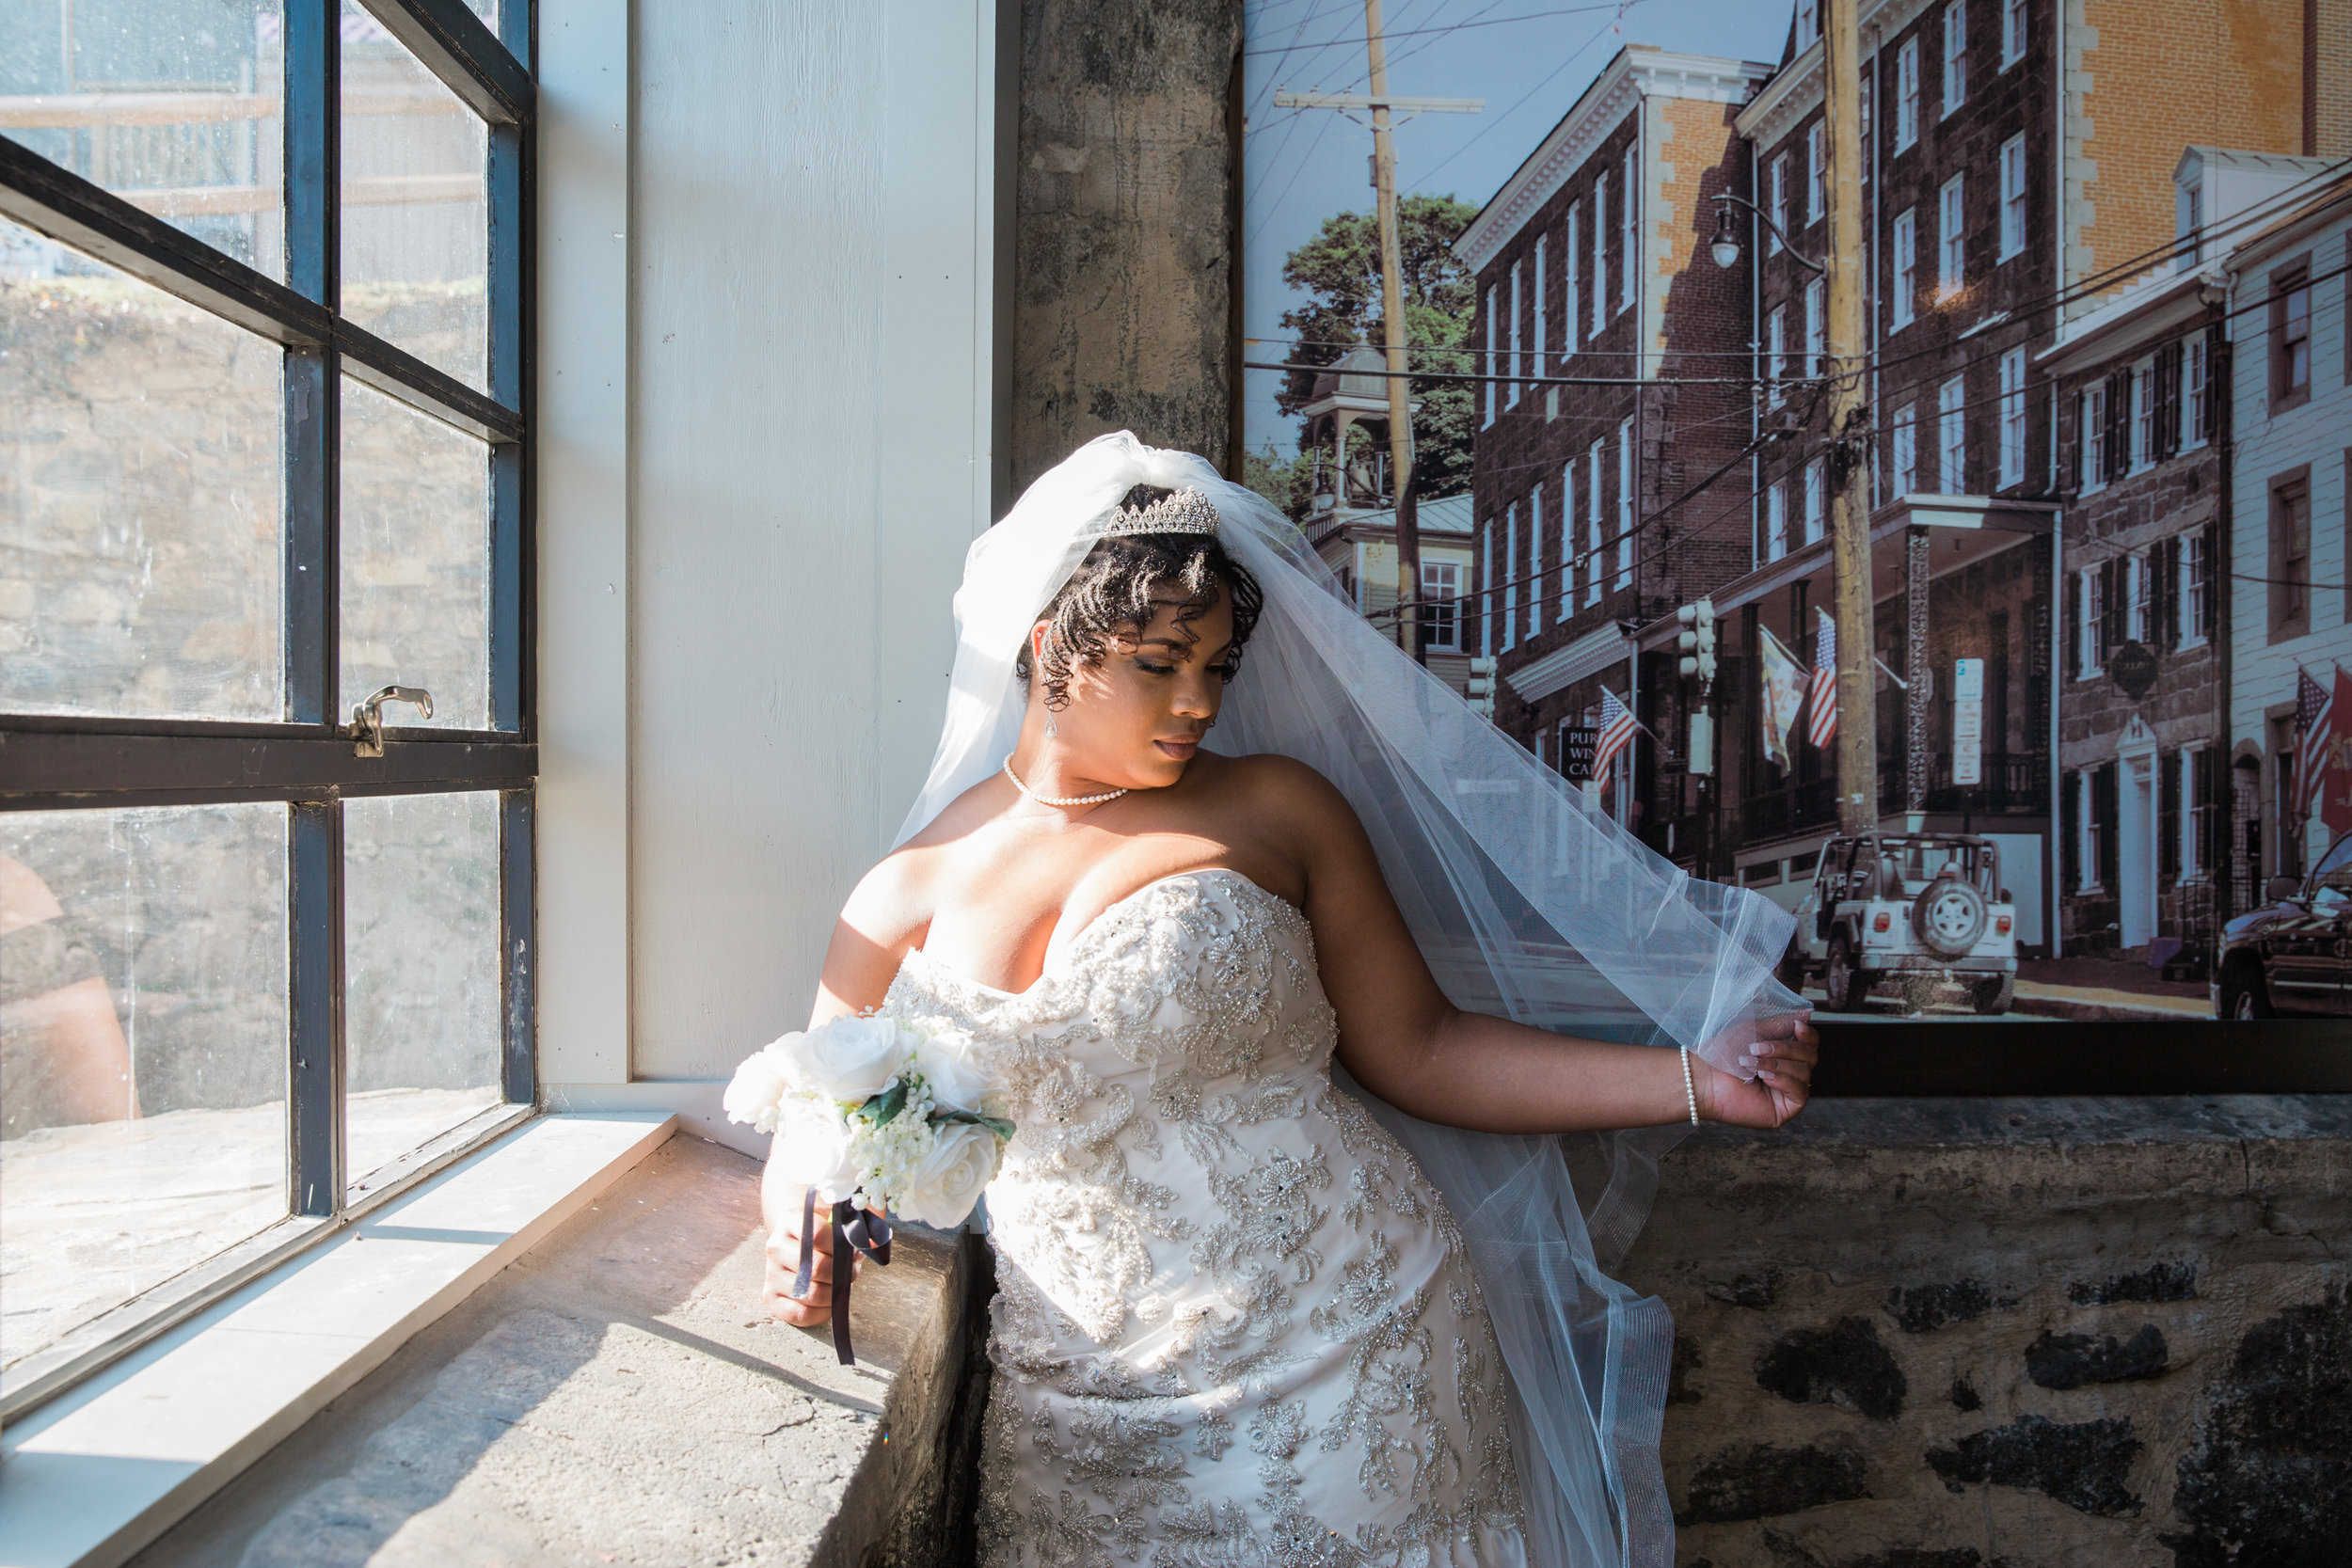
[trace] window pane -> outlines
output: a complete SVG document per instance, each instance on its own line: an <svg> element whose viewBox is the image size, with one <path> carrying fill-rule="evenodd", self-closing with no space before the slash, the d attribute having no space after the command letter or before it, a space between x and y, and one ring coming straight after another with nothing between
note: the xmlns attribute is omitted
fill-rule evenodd
<svg viewBox="0 0 2352 1568"><path fill-rule="evenodd" d="M345 0L342 34L342 309L350 320L477 388L486 388L486 130L483 122L353 0Z"/></svg>
<svg viewBox="0 0 2352 1568"><path fill-rule="evenodd" d="M262 1229L286 1214L285 806L271 804L0 815L0 1359L12 1364L78 1325Z"/></svg>
<svg viewBox="0 0 2352 1568"><path fill-rule="evenodd" d="M280 352L274 344L0 219L0 705L11 711L276 720L282 715L280 561Z"/></svg>
<svg viewBox="0 0 2352 1568"><path fill-rule="evenodd" d="M486 728L487 451L483 443L347 378L342 405L342 715L388 683L425 688L434 699L433 725ZM389 724L425 724L410 706L387 709Z"/></svg>
<svg viewBox="0 0 2352 1568"><path fill-rule="evenodd" d="M0 133L273 277L283 277L281 86L281 8L277 0L73 0L73 4L10 6L6 25L11 44L0 62Z"/></svg>
<svg viewBox="0 0 2352 1568"><path fill-rule="evenodd" d="M345 804L346 903L347 1169L356 1191L368 1174L501 1100L498 796L478 793L357 799Z"/></svg>

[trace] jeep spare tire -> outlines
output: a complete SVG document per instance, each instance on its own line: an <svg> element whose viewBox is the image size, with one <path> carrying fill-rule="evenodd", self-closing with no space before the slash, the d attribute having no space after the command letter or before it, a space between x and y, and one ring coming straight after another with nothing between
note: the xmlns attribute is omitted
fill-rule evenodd
<svg viewBox="0 0 2352 1568"><path fill-rule="evenodd" d="M1937 957L1954 960L1966 957L1985 932L1988 910L1981 895L1975 886L1957 878L1946 877L1931 880L1916 898L1911 912L1914 933L1922 945Z"/></svg>

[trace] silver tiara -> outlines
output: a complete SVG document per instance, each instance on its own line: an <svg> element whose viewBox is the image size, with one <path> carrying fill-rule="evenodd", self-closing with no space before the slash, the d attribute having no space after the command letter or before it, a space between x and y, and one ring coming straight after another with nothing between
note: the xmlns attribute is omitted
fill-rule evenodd
<svg viewBox="0 0 2352 1568"><path fill-rule="evenodd" d="M1216 536L1219 527L1219 515L1206 496L1197 488L1185 486L1141 509L1120 509L1103 530L1103 537L1160 533L1190 533Z"/></svg>

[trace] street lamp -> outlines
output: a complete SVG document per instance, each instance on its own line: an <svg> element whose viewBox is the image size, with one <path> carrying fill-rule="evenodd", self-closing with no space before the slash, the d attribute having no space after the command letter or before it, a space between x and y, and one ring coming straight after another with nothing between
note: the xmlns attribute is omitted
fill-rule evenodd
<svg viewBox="0 0 2352 1568"><path fill-rule="evenodd" d="M1816 273L1825 273L1825 265L1804 255L1763 210L1725 190L1718 195L1718 228L1709 246L1710 253L1718 267L1728 270L1739 262L1742 247L1737 233L1731 207L1734 203L1756 214L1793 259Z"/></svg>

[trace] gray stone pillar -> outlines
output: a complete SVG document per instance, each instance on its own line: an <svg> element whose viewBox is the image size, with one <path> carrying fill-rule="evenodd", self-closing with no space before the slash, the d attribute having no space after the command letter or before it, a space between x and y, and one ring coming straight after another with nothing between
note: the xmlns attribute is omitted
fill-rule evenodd
<svg viewBox="0 0 2352 1568"><path fill-rule="evenodd" d="M1012 295L1011 481L1015 492L1089 437L1125 427L1152 444L1192 450L1225 468L1233 459L1235 299L1239 202L1237 105L1231 105L1242 31L1240 0L1025 0L1022 10Z"/></svg>

